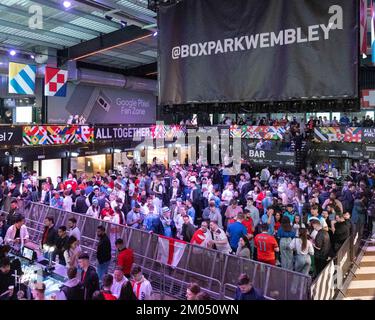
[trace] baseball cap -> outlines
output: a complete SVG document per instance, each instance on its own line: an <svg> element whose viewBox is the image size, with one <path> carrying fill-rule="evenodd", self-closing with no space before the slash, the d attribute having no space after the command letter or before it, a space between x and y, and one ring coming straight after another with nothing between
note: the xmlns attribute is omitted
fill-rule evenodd
<svg viewBox="0 0 375 320"><path fill-rule="evenodd" d="M99 187L98 186L94 186L93 189L94 190L99 189Z"/></svg>
<svg viewBox="0 0 375 320"><path fill-rule="evenodd" d="M193 176L189 178L189 181L192 182L196 182L196 178L197 177Z"/></svg>
<svg viewBox="0 0 375 320"><path fill-rule="evenodd" d="M163 207L162 210L163 213L168 212L170 211L169 207Z"/></svg>
<svg viewBox="0 0 375 320"><path fill-rule="evenodd" d="M313 221L318 221L316 222L320 223L320 220L316 217L311 217L309 221L310 221L311 224Z"/></svg>
<svg viewBox="0 0 375 320"><path fill-rule="evenodd" d="M176 198L176 202L182 202L182 198Z"/></svg>
<svg viewBox="0 0 375 320"><path fill-rule="evenodd" d="M92 202L94 204L98 204L98 200L97 199L93 199Z"/></svg>

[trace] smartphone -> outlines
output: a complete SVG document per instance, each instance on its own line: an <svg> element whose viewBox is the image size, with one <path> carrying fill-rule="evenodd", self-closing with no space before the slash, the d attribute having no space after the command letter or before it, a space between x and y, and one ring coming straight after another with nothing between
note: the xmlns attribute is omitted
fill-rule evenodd
<svg viewBox="0 0 375 320"><path fill-rule="evenodd" d="M86 118L88 123L105 123L109 121L105 121L111 108L112 100L100 90L95 90L89 102L87 107L83 113Z"/></svg>

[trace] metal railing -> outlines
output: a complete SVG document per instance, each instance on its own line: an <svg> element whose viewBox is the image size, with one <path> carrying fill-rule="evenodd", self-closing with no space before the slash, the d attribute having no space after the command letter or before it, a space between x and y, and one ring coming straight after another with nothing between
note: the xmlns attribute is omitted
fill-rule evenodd
<svg viewBox="0 0 375 320"><path fill-rule="evenodd" d="M311 280L309 276L256 261L222 253L218 251L186 243L184 254L176 267L161 264L157 259L158 243L158 235L149 233L145 231L96 219L83 214L63 211L37 203L32 203L26 207L20 199L20 210L25 216L31 240L36 243L40 243L43 231L43 221L48 216L54 217L56 226L65 225L70 217L76 217L78 227L81 231L81 247L89 254L91 264L96 265L96 253L97 241L96 230L98 225L103 225L112 240L116 238L122 238L126 246L133 249L135 257L135 263L140 265L152 280L157 288L161 290L161 296L172 296L177 299L184 299L187 285L191 282L197 282L214 299L225 299L235 294L234 288L237 283L238 276L242 273L247 273L252 280L254 287L260 289L264 295L272 299L289 300L305 300L310 299L310 290ZM10 201L6 198L4 204L4 211L8 213ZM117 229L115 235L109 231Z"/></svg>

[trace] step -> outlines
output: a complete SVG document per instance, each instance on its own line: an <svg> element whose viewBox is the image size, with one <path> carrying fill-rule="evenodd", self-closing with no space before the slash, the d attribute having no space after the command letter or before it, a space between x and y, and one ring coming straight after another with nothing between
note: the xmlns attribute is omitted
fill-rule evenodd
<svg viewBox="0 0 375 320"><path fill-rule="evenodd" d="M353 277L352 281L367 280L375 280L375 273L356 273L356 275L357 276Z"/></svg>
<svg viewBox="0 0 375 320"><path fill-rule="evenodd" d="M366 267L375 267L375 262L373 261L362 261L363 262L360 262L359 266L361 267L359 268Z"/></svg>
<svg viewBox="0 0 375 320"><path fill-rule="evenodd" d="M357 269L355 273L356 275L363 274L375 274L375 265L372 267L361 267Z"/></svg>
<svg viewBox="0 0 375 320"><path fill-rule="evenodd" d="M346 297L341 300L374 300L374 297L372 296L357 296L355 297Z"/></svg>
<svg viewBox="0 0 375 320"><path fill-rule="evenodd" d="M361 261L361 263L364 262L375 262L375 256L371 255L367 255L363 256L363 257Z"/></svg>
<svg viewBox="0 0 375 320"><path fill-rule="evenodd" d="M348 289L365 289L370 288L374 290L375 290L375 280L356 280L354 277L353 280L349 285Z"/></svg>
<svg viewBox="0 0 375 320"><path fill-rule="evenodd" d="M364 288L360 289L348 289L346 293L346 296L349 297L354 297L367 296L371 296L375 297L375 288Z"/></svg>

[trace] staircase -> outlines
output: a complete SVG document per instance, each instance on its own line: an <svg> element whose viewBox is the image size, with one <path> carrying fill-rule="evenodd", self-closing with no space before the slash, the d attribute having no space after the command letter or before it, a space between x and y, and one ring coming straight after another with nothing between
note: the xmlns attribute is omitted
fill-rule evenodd
<svg viewBox="0 0 375 320"><path fill-rule="evenodd" d="M375 240L368 240L364 246L362 250L363 255L359 263L359 267L355 270L354 275L346 291L345 296L342 300L375 300Z"/></svg>

